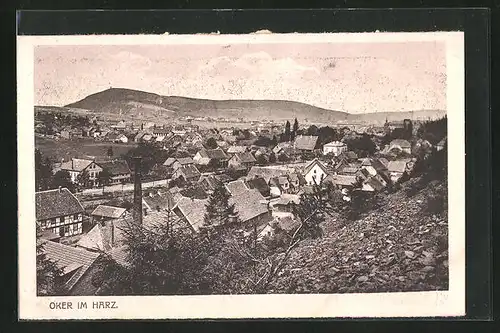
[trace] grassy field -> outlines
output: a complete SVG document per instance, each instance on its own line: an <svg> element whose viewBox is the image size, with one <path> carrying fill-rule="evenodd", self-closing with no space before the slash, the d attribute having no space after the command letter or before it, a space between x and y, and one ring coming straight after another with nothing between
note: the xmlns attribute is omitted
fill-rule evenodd
<svg viewBox="0 0 500 333"><path fill-rule="evenodd" d="M103 156L107 156L108 147L112 147L114 157L118 157L137 145L134 143L127 144L104 142L97 142L92 139L66 140L62 139L56 140L43 137L35 137L35 147L41 151L42 155L50 158L55 161L59 161L63 158L67 160L73 157L78 157L93 156L98 157Z"/></svg>

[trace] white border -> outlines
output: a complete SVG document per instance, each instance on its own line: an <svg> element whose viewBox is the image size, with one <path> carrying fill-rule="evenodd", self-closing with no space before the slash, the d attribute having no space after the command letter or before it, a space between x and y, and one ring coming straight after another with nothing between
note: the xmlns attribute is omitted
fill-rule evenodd
<svg viewBox="0 0 500 333"><path fill-rule="evenodd" d="M465 173L464 38L462 32L420 33L268 34L230 35L180 35L62 36L18 36L17 61L18 79L18 150L19 232L18 236L19 256L19 319L176 319L209 318L253 318L364 317L405 317L460 316L465 314ZM99 297L36 297L35 244L34 222L35 218L34 169L34 83L33 79L34 57L34 45L99 45L177 44L262 43L349 43L414 42L418 41L441 41L447 44L447 99L448 133L449 183L449 291L366 294L276 295L202 296L145 296ZM116 301L119 309L49 310L49 303L53 300L91 303L95 301Z"/></svg>

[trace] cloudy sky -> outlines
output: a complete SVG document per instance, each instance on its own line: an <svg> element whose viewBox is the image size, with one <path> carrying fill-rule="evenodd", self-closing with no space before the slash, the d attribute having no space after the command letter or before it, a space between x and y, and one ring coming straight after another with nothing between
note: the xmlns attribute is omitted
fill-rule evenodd
<svg viewBox="0 0 500 333"><path fill-rule="evenodd" d="M213 99L282 99L302 102L325 108L355 113L364 112L435 109L446 109L446 69L445 44L438 42L411 42L413 43L285 44L178 45L105 46L38 46L35 50L35 103L39 105L64 105L74 102L94 93L113 87L136 89L160 94Z"/></svg>

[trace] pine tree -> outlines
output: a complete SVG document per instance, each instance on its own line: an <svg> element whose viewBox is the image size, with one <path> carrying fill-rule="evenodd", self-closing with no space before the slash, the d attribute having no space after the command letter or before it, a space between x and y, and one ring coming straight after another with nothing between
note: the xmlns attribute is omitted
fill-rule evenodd
<svg viewBox="0 0 500 333"><path fill-rule="evenodd" d="M284 138L285 136L285 141L290 141L291 135L291 125L289 121L286 121L285 127Z"/></svg>
<svg viewBox="0 0 500 333"><path fill-rule="evenodd" d="M220 183L217 186L209 197L204 218L204 224L207 226L211 226L226 225L231 222L231 217L235 216L235 209L234 204L229 204L230 194L225 187L224 184Z"/></svg>
<svg viewBox="0 0 500 333"><path fill-rule="evenodd" d="M297 118L295 118L292 132L292 140L296 137L299 129L299 124Z"/></svg>
<svg viewBox="0 0 500 333"><path fill-rule="evenodd" d="M61 187L62 188L68 188L72 193L74 190L74 185L72 181L71 182L71 177L68 171L64 170L60 170L54 175L53 180L52 186L55 188Z"/></svg>

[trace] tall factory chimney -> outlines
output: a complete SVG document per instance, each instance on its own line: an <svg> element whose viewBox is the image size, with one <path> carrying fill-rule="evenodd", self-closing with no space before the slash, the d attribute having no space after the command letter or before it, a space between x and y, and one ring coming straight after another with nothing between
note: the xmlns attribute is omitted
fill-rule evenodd
<svg viewBox="0 0 500 333"><path fill-rule="evenodd" d="M142 225L142 195L141 172L140 170L141 166L141 157L133 157L134 165L134 188L133 211L133 218L134 222L138 225Z"/></svg>

